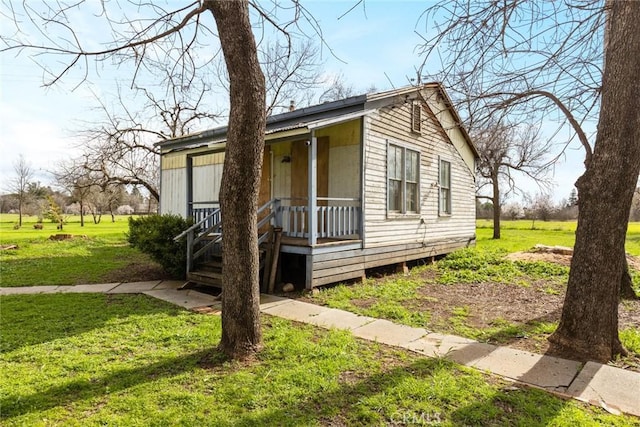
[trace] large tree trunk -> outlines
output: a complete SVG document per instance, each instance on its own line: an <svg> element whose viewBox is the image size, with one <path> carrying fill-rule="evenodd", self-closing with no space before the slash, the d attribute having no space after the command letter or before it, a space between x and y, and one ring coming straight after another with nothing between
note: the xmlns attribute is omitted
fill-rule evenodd
<svg viewBox="0 0 640 427"><path fill-rule="evenodd" d="M640 2L634 1L611 1L610 32L603 75L601 108L596 141L592 158L588 161L584 175L576 183L579 192L580 202L576 240L562 316L557 331L549 338L552 350L572 354L575 358L605 362L624 351L618 336L618 307L625 256L624 246L631 202L640 169L640 86L637 81L637 74L640 69L640 31L636 28L640 18Z"/></svg>
<svg viewBox="0 0 640 427"><path fill-rule="evenodd" d="M493 197L492 195L493 211L493 239L501 239L501 228L500 224L501 212L500 195L498 177L497 173L492 176Z"/></svg>
<svg viewBox="0 0 640 427"><path fill-rule="evenodd" d="M626 256L625 256L623 260L624 261L623 270L620 287L620 295L621 299L627 299L629 300L640 299L640 297L636 295L632 285L632 279L629 270L628 262Z"/></svg>
<svg viewBox="0 0 640 427"><path fill-rule="evenodd" d="M262 342L259 305L259 258L257 237L257 206L264 146L265 119L265 81L259 65L256 46L250 23L247 1L217 1L209 0L204 3L213 13L217 27L230 81L230 112L226 150L220 194L223 231L223 261L224 287L222 301L222 336L220 348L229 358L244 358L259 350Z"/></svg>

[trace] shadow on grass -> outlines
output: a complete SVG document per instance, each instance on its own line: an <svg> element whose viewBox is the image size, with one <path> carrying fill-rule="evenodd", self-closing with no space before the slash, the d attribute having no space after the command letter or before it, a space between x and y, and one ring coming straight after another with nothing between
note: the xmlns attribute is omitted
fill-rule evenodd
<svg viewBox="0 0 640 427"><path fill-rule="evenodd" d="M529 319L521 323L507 325L489 334L481 336L481 340L484 342L492 343L504 346L517 342L536 334L543 336L547 336L551 333L539 332L542 323L556 323L559 321L562 308L558 308L537 318Z"/></svg>
<svg viewBox="0 0 640 427"><path fill-rule="evenodd" d="M215 349L209 349L175 357L167 358L154 363L128 369L122 369L101 377L75 380L34 393L27 396L15 396L10 394L3 396L0 400L1 413L0 419L7 419L23 415L35 410L44 411L59 406L63 407L76 401L90 399L129 388L134 386L166 377L174 376L187 371L206 361L207 367L211 368L221 365L225 360L224 356Z"/></svg>
<svg viewBox="0 0 640 427"><path fill-rule="evenodd" d="M0 354L7 353L24 347L53 341L57 339L81 334L102 327L112 319L123 318L133 314L142 316L160 313L179 314L183 309L143 295L67 294L37 294L35 295L10 295L2 297L2 314L0 318Z"/></svg>
<svg viewBox="0 0 640 427"><path fill-rule="evenodd" d="M498 390L485 388L469 395L468 388L477 387L486 380L458 371L454 363L441 359L420 359L415 362L362 378L348 380L327 391L315 391L311 388L305 396L297 402L259 411L244 411L228 425L241 426L292 426L316 424L331 425L362 425L381 424L402 425L449 420L457 425L545 425L555 417L566 403L537 390L527 389ZM174 358L168 358L158 362L134 368L120 370L101 378L76 380L22 397L7 395L0 400L3 409L1 418L8 419L26 414L34 410L43 411L59 406L63 407L76 401L92 399L162 378L181 374L204 364L210 369L219 368L225 361L224 356L216 350L204 350ZM423 391L409 392L402 385L408 381L418 381ZM446 389L433 383L444 377L450 378ZM379 403L392 405L395 409L378 407Z"/></svg>
<svg viewBox="0 0 640 427"><path fill-rule="evenodd" d="M492 391L478 390L475 396L468 396L469 388L478 387L474 380L469 382L470 374L458 371L455 363L442 359L429 359L425 358L351 383L343 383L336 389L309 395L304 399L294 404L255 413L247 413L232 425L255 426L310 425L318 422L322 425L432 425L449 420L455 425L545 425L556 416L566 403L541 391L524 388ZM408 381L418 381L420 390L410 391L402 385ZM460 375L444 387L436 383L446 377Z"/></svg>
<svg viewBox="0 0 640 427"><path fill-rule="evenodd" d="M131 263L135 261L145 262L148 258L137 250L130 247L125 243L111 242L103 242L93 239L78 239L69 242L60 242L46 241L37 244L42 246L30 256L18 252L14 254L5 254L0 265L0 285L4 287L54 285L68 285L104 282L115 271L124 269Z"/></svg>

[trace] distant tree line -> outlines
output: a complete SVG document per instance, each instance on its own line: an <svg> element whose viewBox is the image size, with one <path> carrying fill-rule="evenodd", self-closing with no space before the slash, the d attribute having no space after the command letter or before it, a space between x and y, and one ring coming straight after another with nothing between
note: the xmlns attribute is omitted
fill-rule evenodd
<svg viewBox="0 0 640 427"><path fill-rule="evenodd" d="M578 199L576 190L574 188L568 197L555 203L549 194L539 194L534 197L524 197L524 202L507 202L502 204L500 218L507 220L516 220L521 219L547 221L572 221L577 219L578 215ZM476 218L481 219L493 219L493 205L491 201L485 202L479 199L476 202ZM640 186L635 191L630 211L629 221L640 221Z"/></svg>
<svg viewBox="0 0 640 427"><path fill-rule="evenodd" d="M21 156L14 164L14 176L10 184L0 196L0 213L12 213L19 214L18 225L22 225L22 216L37 216L39 221L50 220L54 222L60 222L66 215L80 215L83 223L85 214L91 216L94 223L99 223L104 215L109 215L113 222L115 215L130 214L144 214L157 212L157 203L154 198L144 194L136 187L114 184L110 184L102 186L95 183L87 183L83 185L82 179L66 186L64 181L56 179L58 189L48 185L42 185L40 181L35 180L29 162Z"/></svg>

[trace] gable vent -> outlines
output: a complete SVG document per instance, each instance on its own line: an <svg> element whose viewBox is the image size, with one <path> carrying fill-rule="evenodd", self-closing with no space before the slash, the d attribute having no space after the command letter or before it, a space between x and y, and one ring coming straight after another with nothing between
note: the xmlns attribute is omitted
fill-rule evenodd
<svg viewBox="0 0 640 427"><path fill-rule="evenodd" d="M421 114L422 110L421 106L419 102L412 102L411 119L411 131L417 133L421 133Z"/></svg>

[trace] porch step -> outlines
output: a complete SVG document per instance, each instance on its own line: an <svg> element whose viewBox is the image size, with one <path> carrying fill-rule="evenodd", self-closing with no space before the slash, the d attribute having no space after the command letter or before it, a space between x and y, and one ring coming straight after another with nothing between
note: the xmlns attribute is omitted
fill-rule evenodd
<svg viewBox="0 0 640 427"><path fill-rule="evenodd" d="M187 275L187 280L200 284L222 288L222 281L223 277L222 270L222 259L221 255L215 255L208 260L198 263L197 270L189 272ZM266 251L260 247L259 254L259 268L260 272L264 268Z"/></svg>
<svg viewBox="0 0 640 427"><path fill-rule="evenodd" d="M198 271L193 271L187 274L187 280L200 284L210 286L214 286L222 289L223 284L222 279L222 271L212 271L196 270Z"/></svg>
<svg viewBox="0 0 640 427"><path fill-rule="evenodd" d="M198 264L198 270L205 271L212 271L214 272L221 271L222 267L222 261L221 257L215 257L207 261Z"/></svg>

